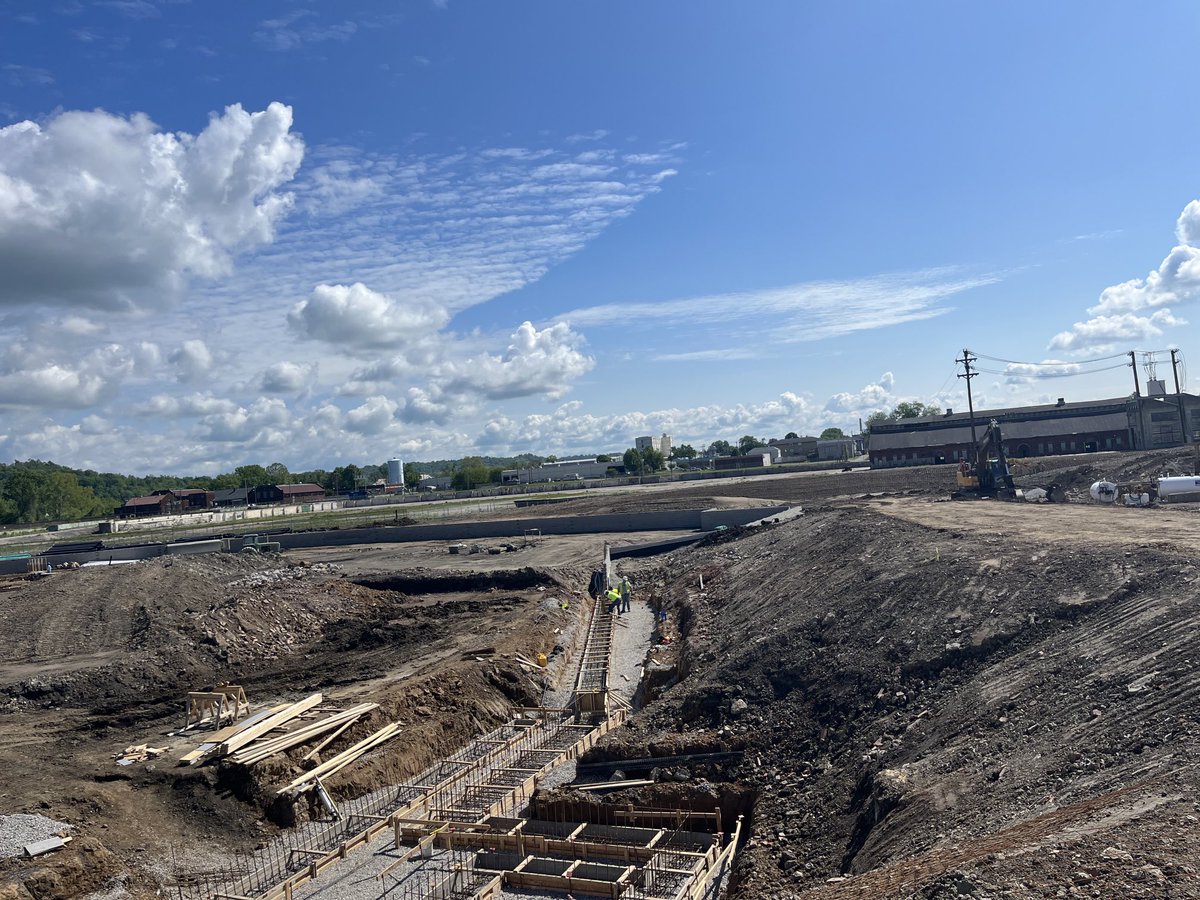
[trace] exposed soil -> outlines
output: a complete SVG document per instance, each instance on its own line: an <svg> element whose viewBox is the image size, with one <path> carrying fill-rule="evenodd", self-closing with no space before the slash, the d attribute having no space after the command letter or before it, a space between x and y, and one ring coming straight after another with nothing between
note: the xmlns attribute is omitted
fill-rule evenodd
<svg viewBox="0 0 1200 900"><path fill-rule="evenodd" d="M780 502L804 506L804 515L779 525L726 531L664 556L622 560L637 594L663 612L631 721L581 760L581 777L607 777L632 759L631 776L656 783L610 795L610 801L721 811L726 825L743 815L746 837L729 896L739 898L883 898L1200 897L1197 753L1200 748L1200 568L1193 559L1200 532L1193 505L1128 510L1091 504L1086 487L1101 477L1124 480L1192 469L1191 452L1089 455L1013 462L1023 486L1059 482L1077 502L1064 505L949 501L954 466L740 478L598 492L535 510L539 516ZM76 827L70 848L42 859L0 861L0 900L65 899L120 882L135 897L149 897L171 878L172 867L205 868L233 849L250 849L309 810L276 804L273 790L302 770L301 749L246 770L232 765L177 770L171 758L196 744L166 734L181 723L184 694L226 679L244 684L253 704L283 702L320 689L331 707L372 700L382 707L328 748L334 754L389 720L405 723L400 737L329 783L336 797L353 796L402 779L506 718L513 703L538 702L543 686L513 656L543 652L564 661L583 606L574 602L605 541L602 536L565 536L499 555L450 556L445 546L329 548L275 558L233 555L171 558L0 583L0 813L37 812ZM118 768L114 754L134 743L173 747L167 758ZM538 798L549 808L569 791Z"/></svg>
<svg viewBox="0 0 1200 900"><path fill-rule="evenodd" d="M76 827L82 836L70 850L37 863L16 859L0 862L0 897L76 897L120 873L134 895L151 895L176 860L183 869L219 862L221 849L249 849L306 810L278 804L273 790L302 770L298 751L246 769L231 765L176 769L173 760L204 738L167 735L182 724L184 694L225 680L242 684L256 707L320 691L336 707L371 699L381 705L328 747L327 758L389 721L404 722L403 734L359 765L340 773L329 786L336 797L354 795L401 780L506 719L513 704L539 702L542 688L511 656L552 653L579 606L565 612L549 595L573 595L556 575L533 570L479 575L414 573L404 594L383 581L369 587L343 579L335 569L255 556L223 555L153 560L129 566L81 569L32 580L10 579L0 607L0 628L11 637L0 660L0 771L0 810L41 812ZM137 742L172 748L162 759L118 768L114 756Z"/></svg>
<svg viewBox="0 0 1200 900"><path fill-rule="evenodd" d="M1093 515L1127 511L907 500L883 509L944 513L957 527L929 526L852 504L816 511L795 522L674 554L660 565L667 607L685 630L683 677L588 761L611 755L637 757L745 749L743 761L686 773L723 797L732 782L755 793L752 837L737 864L737 897L891 897L1200 896L1195 752L1200 748L1198 592L1199 571L1186 544L1148 543L1127 524L1108 542L1046 540L1055 529L1038 521L1048 510ZM991 516L1002 509L1011 527L997 533Z"/></svg>

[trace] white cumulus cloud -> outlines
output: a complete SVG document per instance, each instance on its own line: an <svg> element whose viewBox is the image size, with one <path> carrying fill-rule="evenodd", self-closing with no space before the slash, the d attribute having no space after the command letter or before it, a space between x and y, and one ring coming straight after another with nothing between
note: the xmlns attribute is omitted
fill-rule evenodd
<svg viewBox="0 0 1200 900"><path fill-rule="evenodd" d="M565 323L557 323L539 331L527 320L511 335L511 343L503 355L484 354L461 361L445 363L438 371L434 381L443 393L454 395L477 394L492 400L537 395L559 398L569 390L573 382L593 368L595 360L580 350L582 338Z"/></svg>
<svg viewBox="0 0 1200 900"><path fill-rule="evenodd" d="M168 355L169 362L176 367L179 380L184 382L197 380L206 374L212 369L214 362L211 352L203 340L199 339L191 339L184 342Z"/></svg>
<svg viewBox="0 0 1200 900"><path fill-rule="evenodd" d="M1177 219L1175 231L1177 243L1157 267L1145 276L1107 287L1101 292L1098 303L1086 310L1092 317L1073 324L1071 328L1055 335L1050 341L1049 348L1079 353L1107 349L1112 345L1129 345L1162 337L1167 328L1187 323L1173 315L1169 308L1194 302L1200 298L1200 201L1194 200L1188 203Z"/></svg>
<svg viewBox="0 0 1200 900"><path fill-rule="evenodd" d="M390 347L412 342L444 325L449 317L445 310L427 302L400 302L373 290L360 282L349 285L331 284L317 284L310 297L296 305L289 314L288 321L292 328L304 337L350 348Z"/></svg>
<svg viewBox="0 0 1200 900"><path fill-rule="evenodd" d="M107 309L161 308L175 298L188 275L215 276L229 272L235 252L273 239L275 224L290 204L290 196L277 190L295 175L303 154L303 142L291 132L292 110L274 102L263 112L248 112L238 105L230 106L197 135L163 132L144 114L122 117L99 111L62 111L41 122L21 121L0 130L0 305L43 303Z"/></svg>
<svg viewBox="0 0 1200 900"><path fill-rule="evenodd" d="M259 387L263 392L284 394L302 392L310 387L315 380L317 372L317 363L302 364L289 361L282 361L268 367L259 377Z"/></svg>

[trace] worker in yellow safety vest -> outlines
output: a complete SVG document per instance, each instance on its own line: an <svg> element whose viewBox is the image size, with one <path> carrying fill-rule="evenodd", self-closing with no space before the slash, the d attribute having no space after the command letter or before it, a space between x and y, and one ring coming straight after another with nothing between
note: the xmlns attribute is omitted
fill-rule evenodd
<svg viewBox="0 0 1200 900"><path fill-rule="evenodd" d="M614 586L607 591L605 595L608 602L607 612L611 613L615 612L619 615L619 609L621 602L621 595L618 588Z"/></svg>

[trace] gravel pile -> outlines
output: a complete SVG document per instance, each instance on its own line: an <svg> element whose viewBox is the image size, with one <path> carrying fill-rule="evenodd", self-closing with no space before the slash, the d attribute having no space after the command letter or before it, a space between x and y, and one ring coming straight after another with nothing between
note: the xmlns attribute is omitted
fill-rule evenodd
<svg viewBox="0 0 1200 900"><path fill-rule="evenodd" d="M68 825L37 814L17 814L13 815L0 815L0 859L21 856L25 846L31 843L53 837L72 828Z"/></svg>

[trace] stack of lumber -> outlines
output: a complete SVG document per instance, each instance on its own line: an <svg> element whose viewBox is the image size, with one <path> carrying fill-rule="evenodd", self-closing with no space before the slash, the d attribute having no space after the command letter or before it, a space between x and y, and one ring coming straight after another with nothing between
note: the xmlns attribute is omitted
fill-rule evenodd
<svg viewBox="0 0 1200 900"><path fill-rule="evenodd" d="M273 755L303 744L309 743L317 737L328 734L323 741L303 758L310 759L352 725L363 715L377 708L377 703L363 703L340 712L306 722L277 736L259 739L227 755L230 761L244 765L252 765Z"/></svg>
<svg viewBox="0 0 1200 900"><path fill-rule="evenodd" d="M180 765L198 766L218 757L221 743L225 740L235 735L240 731L253 725L288 708L290 704L283 704L260 711L250 716L242 722L227 727L216 732L211 735L195 749L181 757L178 763Z"/></svg>
<svg viewBox="0 0 1200 900"><path fill-rule="evenodd" d="M367 752L398 734L400 730L400 723L394 722L385 726L378 731L297 778L276 793L281 794L305 791L313 787L319 778L327 778L356 761Z"/></svg>

